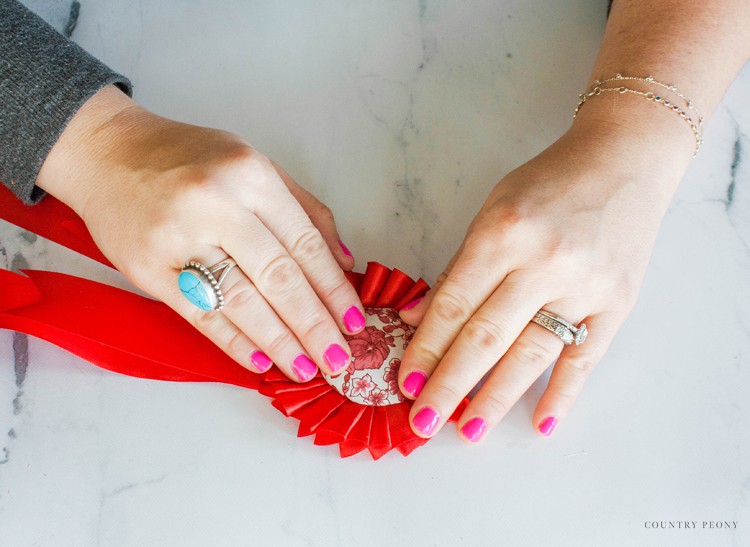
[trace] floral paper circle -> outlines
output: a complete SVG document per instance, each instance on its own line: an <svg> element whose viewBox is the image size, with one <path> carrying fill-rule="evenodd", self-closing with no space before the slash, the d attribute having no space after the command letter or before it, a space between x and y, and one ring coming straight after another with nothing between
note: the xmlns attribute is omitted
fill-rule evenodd
<svg viewBox="0 0 750 547"><path fill-rule="evenodd" d="M352 360L344 373L336 377L324 376L325 380L351 401L362 405L381 406L397 404L405 400L398 387L398 373L402 356L415 331L413 327L402 321L397 310L390 308L365 308L366 324L365 329L354 335L345 335L351 349Z"/></svg>

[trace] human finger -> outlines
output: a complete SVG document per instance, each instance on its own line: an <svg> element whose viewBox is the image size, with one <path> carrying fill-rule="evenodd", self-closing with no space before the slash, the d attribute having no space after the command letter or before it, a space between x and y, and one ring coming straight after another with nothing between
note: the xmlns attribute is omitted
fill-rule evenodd
<svg viewBox="0 0 750 547"><path fill-rule="evenodd" d="M431 436L438 431L460 402L514 344L534 313L545 300L540 291L534 289L533 283L521 273L508 275L505 281L490 298L465 325L436 369L429 375L429 379L413 405L410 417L412 428L416 434L425 437Z"/></svg>
<svg viewBox="0 0 750 547"><path fill-rule="evenodd" d="M299 184L282 168L272 161L274 167L291 194L298 202L322 236L335 260L344 271L351 271L355 265L355 261L351 252L341 239L336 224L332 210Z"/></svg>
<svg viewBox="0 0 750 547"><path fill-rule="evenodd" d="M156 296L180 315L230 357L244 367L258 373L263 373L270 369L274 363L272 359L228 318L221 313L210 311L205 311L197 307L185 298L175 281L180 274L180 270L171 270L169 275L165 275L163 280L152 290Z"/></svg>
<svg viewBox="0 0 750 547"><path fill-rule="evenodd" d="M363 330L365 323L363 308L357 294L332 255L328 245L300 205L288 191L275 185L269 185L268 191L260 206L256 209L256 215L283 247L306 277L306 285L310 286L333 318L341 331L353 334Z"/></svg>
<svg viewBox="0 0 750 547"><path fill-rule="evenodd" d="M457 428L461 436L468 441L477 442L484 438L489 431L497 425L518 400L559 355L564 343L554 334L533 323L529 323L497 365L465 410L457 423Z"/></svg>
<svg viewBox="0 0 750 547"><path fill-rule="evenodd" d="M191 309L184 308L183 314L196 328L214 340L221 342L233 332L230 344L239 348L232 353L242 355L243 344L247 342L263 351L250 353L251 361L256 368L268 370L271 361L275 362L281 371L294 381L306 382L317 373L317 366L310 358L305 349L247 277L239 268L228 265L228 269L216 271L214 279L217 283L223 299L223 307L221 312L202 309L184 295L176 302L182 309L188 303ZM210 257L200 264L220 264L224 262L231 263L224 249L214 249L203 255ZM345 355L341 351L336 350L344 362ZM330 367L330 359L325 359L328 354L324 354L324 359ZM185 288L181 281L180 286L181 292Z"/></svg>
<svg viewBox="0 0 750 547"><path fill-rule="evenodd" d="M348 365L350 358L348 347L338 327L328 311L312 288L299 266L279 242L253 214L227 220L227 226L233 227L223 232L221 246L234 260L252 284L242 286L235 291L229 288L226 296L226 306L233 321L245 332L253 338L253 329L259 328L256 312L267 309L259 302L254 287L305 349L312 362L303 355L293 358L289 366L295 370L303 382L315 375L315 364L330 374L339 374ZM291 336L283 335L269 314L260 316L269 323L261 327L265 336L272 331L279 340L290 340ZM281 351L281 341L273 345Z"/></svg>
<svg viewBox="0 0 750 547"><path fill-rule="evenodd" d="M464 326L474 313L498 287L505 274L500 264L488 264L486 257L482 260L481 253L471 254L464 252L456 260L441 286L435 291L420 325L404 354L399 374L400 387L405 396L413 399L418 396L430 375L438 365ZM490 275L485 274L488 268L497 271Z"/></svg>
<svg viewBox="0 0 750 547"><path fill-rule="evenodd" d="M584 344L567 346L553 368L548 385L538 403L532 419L535 429L543 435L548 436L552 433L559 422L570 410L583 389L587 379L596 365L601 360L611 343L623 320L618 313L601 313L584 319L589 334Z"/></svg>

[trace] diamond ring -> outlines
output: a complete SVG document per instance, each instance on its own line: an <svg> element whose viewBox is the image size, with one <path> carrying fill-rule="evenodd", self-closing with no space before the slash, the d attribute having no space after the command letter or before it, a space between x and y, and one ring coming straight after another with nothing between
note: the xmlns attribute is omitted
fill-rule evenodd
<svg viewBox="0 0 750 547"><path fill-rule="evenodd" d="M580 345L586 340L588 333L585 323L581 323L578 327L562 318L544 310L539 310L534 316L531 321L539 325L560 337L565 345L572 345L570 344Z"/></svg>
<svg viewBox="0 0 750 547"><path fill-rule="evenodd" d="M178 279L179 288L182 293L192 304L205 311L222 311L224 304L224 297L220 287L226 276L232 268L236 266L236 262L230 257L210 267L206 267L201 263L193 260L187 263L180 273Z"/></svg>

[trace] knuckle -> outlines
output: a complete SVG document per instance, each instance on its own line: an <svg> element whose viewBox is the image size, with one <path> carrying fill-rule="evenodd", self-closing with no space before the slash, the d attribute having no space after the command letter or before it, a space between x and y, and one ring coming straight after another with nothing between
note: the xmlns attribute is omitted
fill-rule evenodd
<svg viewBox="0 0 750 547"><path fill-rule="evenodd" d="M443 402L443 403L448 402L455 404L462 399L467 393L462 393L455 387L455 383L442 382L437 385L429 387L435 400Z"/></svg>
<svg viewBox="0 0 750 547"><path fill-rule="evenodd" d="M556 404L563 408L571 408L576 400L576 396L571 392L570 387L565 389L559 389L555 392L555 396Z"/></svg>
<svg viewBox="0 0 750 547"><path fill-rule="evenodd" d="M260 187L267 185L275 186L278 181L275 170L269 159L242 140L228 133L219 132L224 135L228 135L229 139L224 139L220 145L216 147L209 159L202 166L191 165L185 168L181 175L180 179L186 189L192 191L193 198L204 200L208 197L220 197L225 195L228 188L236 189L249 183L253 186Z"/></svg>
<svg viewBox="0 0 750 547"><path fill-rule="evenodd" d="M485 393L481 404L488 409L487 415L490 416L500 417L504 415L512 408L514 401L503 392L498 390L491 390Z"/></svg>
<svg viewBox="0 0 750 547"><path fill-rule="evenodd" d="M218 333L218 329L223 323L221 314L199 310L196 309L196 311L192 318L192 324L201 332L209 338L215 338Z"/></svg>
<svg viewBox="0 0 750 547"><path fill-rule="evenodd" d="M497 195L502 192L502 184L495 187L490 194L487 201L484 206L484 210L489 214L482 215L481 219L492 218L494 224L502 222L512 222L518 220L522 216L520 205L505 196Z"/></svg>
<svg viewBox="0 0 750 547"><path fill-rule="evenodd" d="M449 275L449 271L446 269L438 276L435 285L438 286L442 285L447 279Z"/></svg>
<svg viewBox="0 0 750 547"><path fill-rule="evenodd" d="M315 216L316 220L326 223L334 223L334 216L333 212L329 207L322 203L318 202L318 207L315 212Z"/></svg>
<svg viewBox="0 0 750 547"><path fill-rule="evenodd" d="M225 307L229 309L243 310L252 309L257 302L257 294L250 284L239 280L228 287L223 289Z"/></svg>
<svg viewBox="0 0 750 547"><path fill-rule="evenodd" d="M249 348L250 344L249 339L240 331L238 331L230 337L226 345L225 352L241 364L246 366L246 358L250 353Z"/></svg>
<svg viewBox="0 0 750 547"><path fill-rule="evenodd" d="M476 318L465 325L465 334L472 345L484 352L498 347L502 345L505 335L502 328L493 321L483 318Z"/></svg>
<svg viewBox="0 0 750 547"><path fill-rule="evenodd" d="M255 188L261 192L278 192L279 188L284 186L279 174L270 159L251 147L237 164L241 172L245 175L245 179Z"/></svg>
<svg viewBox="0 0 750 547"><path fill-rule="evenodd" d="M346 303L357 300L351 285L345 278L341 281L336 280L331 288L324 287L320 289L319 293L322 301L328 303L342 302L342 309L346 309L349 307Z"/></svg>
<svg viewBox="0 0 750 547"><path fill-rule="evenodd" d="M200 168L191 167L186 173L182 174L181 179L182 186L179 198L174 202L175 207L180 208L190 207L191 209L201 205L205 206L207 200L213 200L223 195L227 184L227 178L221 176L210 167Z"/></svg>
<svg viewBox="0 0 750 547"><path fill-rule="evenodd" d="M264 156L251 146L243 142L239 141L236 145L227 147L225 154L225 161L231 164L236 164L246 166L252 166L259 163L267 161Z"/></svg>
<svg viewBox="0 0 750 547"><path fill-rule="evenodd" d="M496 202L489 207L485 216L475 225L477 230L487 230L488 234L492 234L496 236L501 236L512 235L522 228L529 218L529 215L525 213L521 207L513 203L503 200Z"/></svg>
<svg viewBox="0 0 750 547"><path fill-rule="evenodd" d="M267 347L269 356L273 359L273 355L286 355L291 351L298 346L296 339L291 334L289 331L284 330L271 335Z"/></svg>
<svg viewBox="0 0 750 547"><path fill-rule="evenodd" d="M289 250L292 255L302 261L308 261L318 256L328 249L327 245L321 235L313 226L309 226L302 231L297 237Z"/></svg>
<svg viewBox="0 0 750 547"><path fill-rule="evenodd" d="M242 169L251 169L257 167L266 167L271 163L263 154L239 137L231 133L223 131L217 131L217 135L221 140L221 146L216 148L214 155L214 165L219 168Z"/></svg>
<svg viewBox="0 0 750 547"><path fill-rule="evenodd" d="M529 217L524 212L521 207L514 204L505 203L501 209L499 222L501 229L506 230L514 229L523 225Z"/></svg>
<svg viewBox="0 0 750 547"><path fill-rule="evenodd" d="M315 312L313 316L308 318L306 322L306 326L301 334L302 334L303 339L322 339L325 337L324 333L328 330L329 324L329 319L319 312Z"/></svg>
<svg viewBox="0 0 750 547"><path fill-rule="evenodd" d="M279 255L268 262L261 268L257 280L257 284L267 287L270 290L293 292L299 283L299 268L292 258L287 255Z"/></svg>
<svg viewBox="0 0 750 547"><path fill-rule="evenodd" d="M348 281L345 279L343 283L337 283L331 288L325 287L321 287L318 292L321 302L331 310L342 310L337 314L343 318L344 314L343 310L347 310L352 304L349 302L355 302L357 297ZM335 317L335 312L327 314L331 317ZM334 323L337 323L334 318Z"/></svg>
<svg viewBox="0 0 750 547"><path fill-rule="evenodd" d="M530 337L527 337L516 342L518 345L517 350L520 361L534 369L547 368L558 355L550 346L539 342L539 341Z"/></svg>
<svg viewBox="0 0 750 547"><path fill-rule="evenodd" d="M568 364L572 370L582 376L588 376L595 367L597 363L593 359L586 357L580 357L569 360Z"/></svg>
<svg viewBox="0 0 750 547"><path fill-rule="evenodd" d="M442 354L434 348L424 343L420 343L419 341L408 343L408 351L410 355L411 362L420 363L427 365L435 365L441 361Z"/></svg>
<svg viewBox="0 0 750 547"><path fill-rule="evenodd" d="M467 300L463 297L453 293L443 291L442 294L438 294L433 301L432 308L437 318L443 322L450 323L462 322L466 320L469 314L470 306Z"/></svg>
<svg viewBox="0 0 750 547"><path fill-rule="evenodd" d="M543 271L548 281L553 279L559 284L575 287L581 278L590 279L591 258L586 249L582 248L579 242L574 239L570 234L554 234L546 236L540 243L538 254L539 262L544 265Z"/></svg>

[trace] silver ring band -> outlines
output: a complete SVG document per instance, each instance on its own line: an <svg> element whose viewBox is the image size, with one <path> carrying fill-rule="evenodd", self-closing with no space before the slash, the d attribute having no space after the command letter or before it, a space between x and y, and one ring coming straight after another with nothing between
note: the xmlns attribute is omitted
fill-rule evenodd
<svg viewBox="0 0 750 547"><path fill-rule="evenodd" d="M196 260L189 261L181 270L178 281L180 290L189 301L197 307L205 311L221 311L224 306L224 296L221 290L221 284L231 269L236 266L236 262L230 257L208 268Z"/></svg>
<svg viewBox="0 0 750 547"><path fill-rule="evenodd" d="M544 310L539 310L534 316L531 321L541 326L547 330L557 335L562 340L565 345L572 345L570 344L580 345L586 340L588 333L585 323L581 323L578 327L562 318Z"/></svg>

